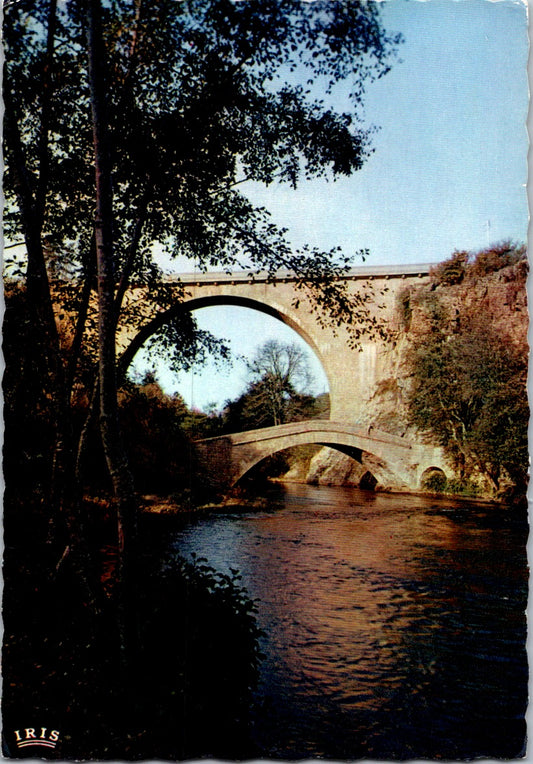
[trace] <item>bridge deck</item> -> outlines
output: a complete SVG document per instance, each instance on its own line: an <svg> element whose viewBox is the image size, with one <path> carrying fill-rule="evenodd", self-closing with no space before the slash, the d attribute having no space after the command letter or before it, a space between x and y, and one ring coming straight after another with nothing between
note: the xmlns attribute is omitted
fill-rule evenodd
<svg viewBox="0 0 533 764"><path fill-rule="evenodd" d="M229 437L234 445L252 443L279 438L285 436L310 433L323 433L326 437L328 433L343 434L362 438L369 440L397 446L410 450L412 446L409 442L399 437L379 430L373 427L358 427L328 420L313 419L279 425L236 433L212 437L197 442L204 443Z"/></svg>
<svg viewBox="0 0 533 764"><path fill-rule="evenodd" d="M171 283L180 282L184 284L222 284L264 282L274 283L282 281L287 282L300 280L291 270L279 269L273 277L265 271L256 272L250 271L217 272L213 271L206 272L169 274L165 279ZM388 265L378 266L361 266L351 269L343 276L341 280L351 280L381 278L400 278L410 276L417 276L422 277L427 276L436 263Z"/></svg>

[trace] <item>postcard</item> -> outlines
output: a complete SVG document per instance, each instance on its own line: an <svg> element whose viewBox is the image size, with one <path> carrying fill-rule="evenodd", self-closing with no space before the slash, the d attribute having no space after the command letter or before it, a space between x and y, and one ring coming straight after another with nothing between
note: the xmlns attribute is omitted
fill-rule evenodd
<svg viewBox="0 0 533 764"><path fill-rule="evenodd" d="M527 5L519 0L6 0L4 6L4 425L3 754L6 759L99 760L425 760L518 759L526 757L528 539L528 400Z"/></svg>

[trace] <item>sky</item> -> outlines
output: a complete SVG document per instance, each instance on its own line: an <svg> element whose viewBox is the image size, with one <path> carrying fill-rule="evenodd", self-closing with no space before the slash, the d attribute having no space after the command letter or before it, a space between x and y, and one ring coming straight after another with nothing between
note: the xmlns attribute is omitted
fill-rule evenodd
<svg viewBox="0 0 533 764"><path fill-rule="evenodd" d="M525 5L515 2L484 0L384 0L381 15L386 29L404 34L400 58L388 74L367 88L366 121L380 128L373 141L375 151L362 170L335 183L311 182L296 192L280 187L246 189L254 201L263 202L277 220L289 226L295 244L309 243L324 247L339 243L348 251L368 247L371 253L370 264L442 261L456 249L478 249L491 241L510 237L525 241L527 226L526 174L527 170L527 26Z"/></svg>
<svg viewBox="0 0 533 764"><path fill-rule="evenodd" d="M475 250L504 239L526 242L528 219L526 186L528 141L526 127L528 103L527 62L528 49L526 4L507 0L383 0L382 21L388 32L401 32L405 40L389 73L366 89L364 123L379 128L373 137L374 152L361 171L335 182L310 181L294 191L284 186L247 183L242 189L252 201L267 208L275 222L289 228L289 239L296 247L307 243L327 250L339 244L348 255L366 247L370 252L366 265L440 262L457 249ZM196 312L200 326L228 339L235 353L251 357L261 342L275 338L285 342L300 342L300 338L283 324L260 313L227 306ZM202 409L211 404L220 407L226 399L236 398L246 387L246 365L237 361L233 369L219 372L211 366L175 378L162 368L156 370L166 390L181 393L189 405ZM310 354L310 363L315 379L314 393L328 389L319 362ZM345 111L348 107L341 91L336 94L336 106Z"/></svg>

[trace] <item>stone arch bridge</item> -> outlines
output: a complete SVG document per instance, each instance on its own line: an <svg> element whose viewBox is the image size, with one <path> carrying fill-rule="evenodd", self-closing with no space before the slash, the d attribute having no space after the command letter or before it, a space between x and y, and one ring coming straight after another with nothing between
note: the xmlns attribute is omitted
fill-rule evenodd
<svg viewBox="0 0 533 764"><path fill-rule="evenodd" d="M376 429L371 426L365 429L328 420L314 419L196 441L196 450L202 469L203 476L211 487L223 490L233 485L253 467L265 458L281 450L299 445L316 444L333 448L355 459L373 476L381 487L413 489L418 489L424 475L436 469L442 470L442 457L439 449L407 441L402 438Z"/></svg>
<svg viewBox="0 0 533 764"><path fill-rule="evenodd" d="M144 305L147 321L130 347L137 348L166 322L173 319L181 312L222 304L237 305L261 311L280 320L295 330L311 347L321 363L329 383L330 405L330 421L315 420L225 436L197 443L199 457L212 483L228 487L261 459L279 450L303 443L318 443L336 448L373 467L372 471L381 484L417 488L424 471L431 467L445 469L441 450L418 443L409 443L401 438L375 429L377 392L397 377L401 360L391 344L363 332L358 350L349 348L347 331L344 326L336 327L313 311L293 274L280 271L274 280L262 274L232 273L199 273L167 278L169 287L176 284L177 304L162 313L155 306L150 304L150 294L146 287L132 287L125 300ZM405 287L423 283L428 279L430 265L363 267L353 269L343 279L350 294L364 293L366 297L367 321L378 320L388 329L398 329L398 301ZM125 349L132 338L125 329L117 343ZM132 359L134 350L124 352L126 363Z"/></svg>

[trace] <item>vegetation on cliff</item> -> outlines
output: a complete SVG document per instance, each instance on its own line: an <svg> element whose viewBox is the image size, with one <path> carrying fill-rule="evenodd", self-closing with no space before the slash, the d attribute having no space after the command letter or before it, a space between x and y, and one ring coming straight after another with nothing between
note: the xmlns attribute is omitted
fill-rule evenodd
<svg viewBox="0 0 533 764"><path fill-rule="evenodd" d="M431 441L443 447L461 485L476 482L496 496L502 496L511 489L520 495L525 493L528 470L528 429L527 372L528 364L526 291L527 261L525 248L505 242L476 253L455 252L450 259L434 268L428 285L402 294L400 308L409 343L406 358L407 371L410 376L406 397L409 423L430 437Z"/></svg>
<svg viewBox="0 0 533 764"><path fill-rule="evenodd" d="M366 415L369 421L391 434L425 440L444 449L449 461L449 481L441 471L435 471L424 482L424 490L509 499L524 499L528 475L528 411L527 388L528 352L527 337L528 319L526 285L528 266L525 246L503 242L473 253L458 251L431 270L429 281L422 285L406 287L398 293L395 320L391 321L388 341L383 348L388 360L384 376L379 379L366 404ZM308 461L299 465L297 455L292 456L289 478L319 480L336 484L359 484L363 470L349 471L349 463L341 454L325 450L314 458L310 470Z"/></svg>

